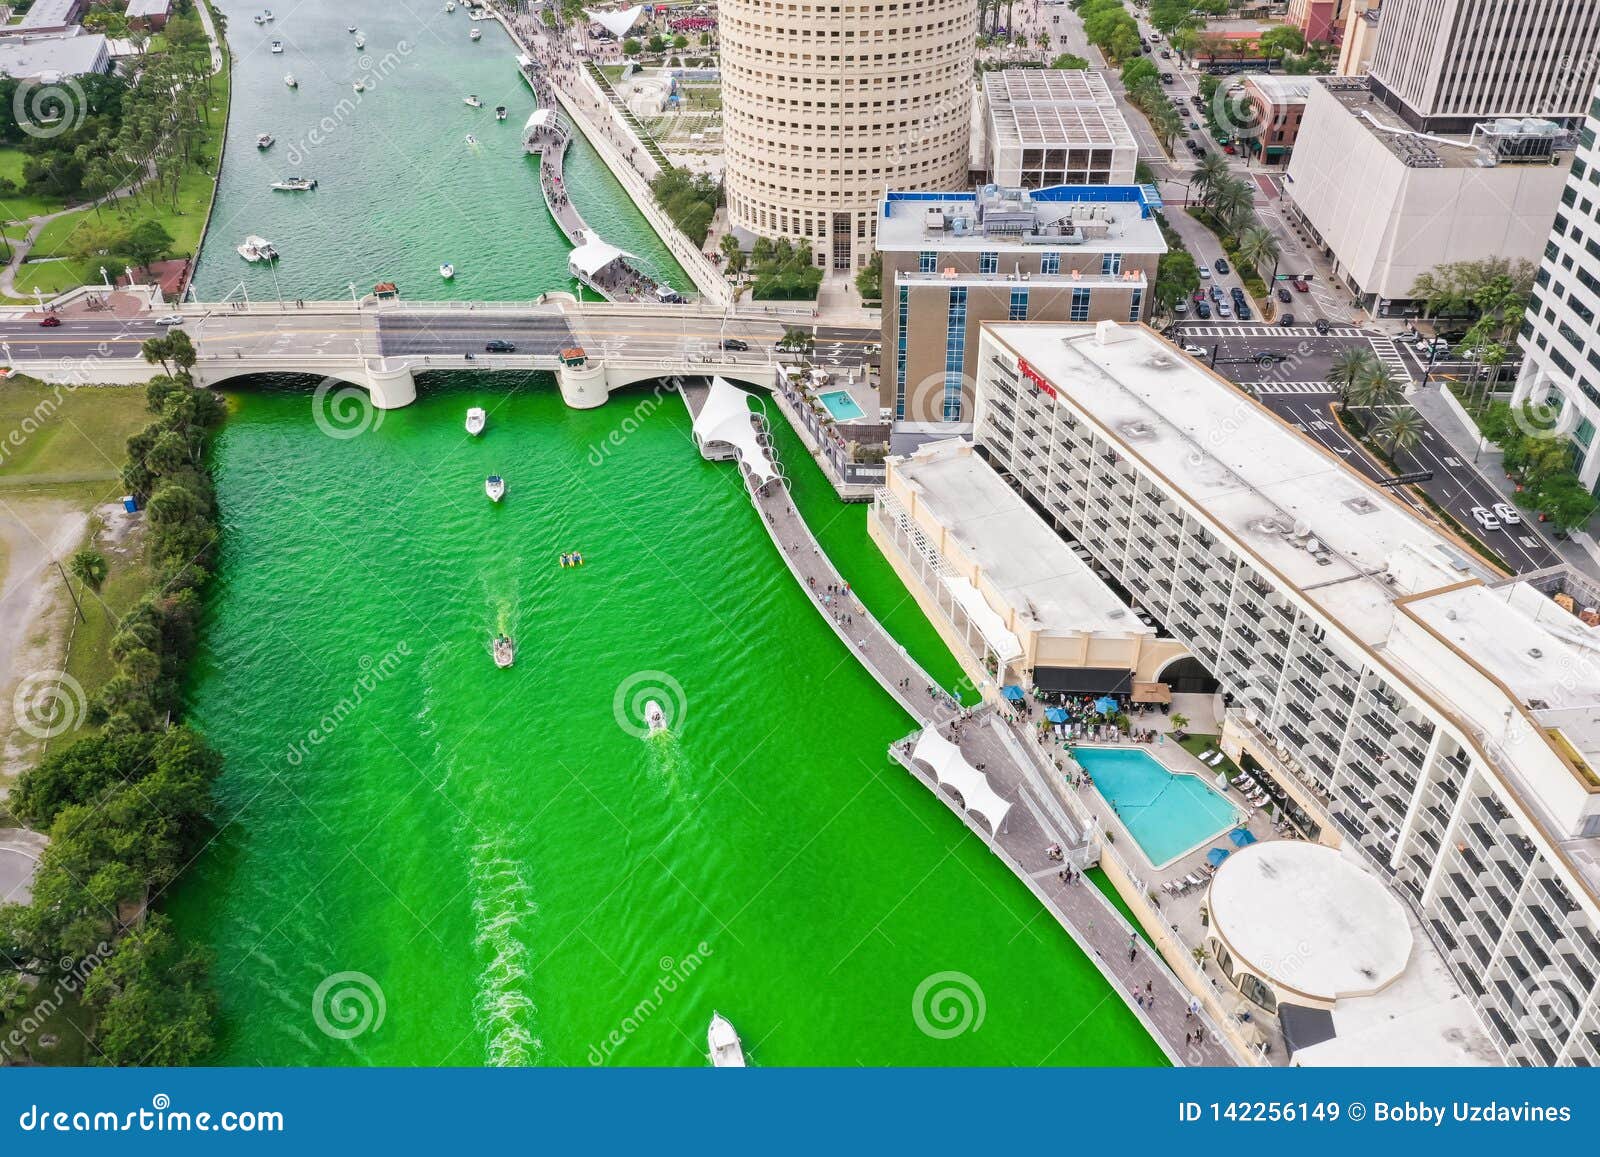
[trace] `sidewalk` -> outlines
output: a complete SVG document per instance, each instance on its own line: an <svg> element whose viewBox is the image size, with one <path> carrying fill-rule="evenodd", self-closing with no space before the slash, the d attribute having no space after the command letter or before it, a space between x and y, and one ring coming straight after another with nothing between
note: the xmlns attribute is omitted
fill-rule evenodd
<svg viewBox="0 0 1600 1157"><path fill-rule="evenodd" d="M1465 461L1473 463L1478 472L1509 502L1513 500L1515 486L1507 476L1501 452L1497 449L1479 449L1477 433L1466 426L1441 395L1444 385L1430 383L1427 387L1410 389L1407 393L1407 400ZM1588 533L1576 531L1567 539L1558 539L1539 528L1542 537L1565 562L1600 582L1600 544Z"/></svg>

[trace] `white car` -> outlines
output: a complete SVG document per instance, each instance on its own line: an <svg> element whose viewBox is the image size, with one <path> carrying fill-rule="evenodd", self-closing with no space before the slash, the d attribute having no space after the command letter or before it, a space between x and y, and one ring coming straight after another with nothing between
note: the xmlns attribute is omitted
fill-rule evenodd
<svg viewBox="0 0 1600 1157"><path fill-rule="evenodd" d="M1202 347L1189 343L1183 343L1180 347L1185 354L1197 357L1203 357L1207 356L1207 351Z"/></svg>
<svg viewBox="0 0 1600 1157"><path fill-rule="evenodd" d="M1232 309L1226 302L1218 302L1215 307L1217 315L1221 318L1232 318Z"/></svg>
<svg viewBox="0 0 1600 1157"><path fill-rule="evenodd" d="M184 316L180 314L169 314L156 319L155 324L163 326L180 326L184 324L185 320Z"/></svg>
<svg viewBox="0 0 1600 1157"><path fill-rule="evenodd" d="M1212 275L1210 268L1205 265L1199 265L1198 270L1199 274L1202 279L1210 279Z"/></svg>
<svg viewBox="0 0 1600 1157"><path fill-rule="evenodd" d="M1470 513L1472 518L1484 531L1497 531L1502 528L1502 524L1495 514L1482 506L1472 507Z"/></svg>
<svg viewBox="0 0 1600 1157"><path fill-rule="evenodd" d="M1492 506L1493 513L1503 525L1509 526L1522 524L1523 519L1515 507L1508 503L1500 502Z"/></svg>

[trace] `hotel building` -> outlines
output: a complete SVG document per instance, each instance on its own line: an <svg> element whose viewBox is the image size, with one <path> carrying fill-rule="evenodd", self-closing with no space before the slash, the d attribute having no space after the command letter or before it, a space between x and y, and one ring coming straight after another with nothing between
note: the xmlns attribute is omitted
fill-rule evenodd
<svg viewBox="0 0 1600 1157"><path fill-rule="evenodd" d="M1058 185L1113 185L1134 183L1138 156L1137 143L1102 74L1081 70L1011 69L985 73L983 92L986 164L990 183L1034 189Z"/></svg>
<svg viewBox="0 0 1600 1157"><path fill-rule="evenodd" d="M1569 572L1504 582L1453 540L1255 402L1142 327L1105 322L1093 326L988 324L980 335L974 441L976 449L1062 534L1076 540L1108 577L1215 674L1228 707L1220 746L1288 790L1304 835L1357 852L1412 911L1508 1064L1590 1066L1600 1060L1600 720L1600 633L1571 609L1600 603L1600 593Z"/></svg>
<svg viewBox="0 0 1600 1157"><path fill-rule="evenodd" d="M818 264L843 272L864 267L872 252L874 211L886 189L962 189L968 174L977 0L891 0L887 3L785 3L774 0L723 0L718 9L725 149L725 190L731 226L755 235L810 241Z"/></svg>

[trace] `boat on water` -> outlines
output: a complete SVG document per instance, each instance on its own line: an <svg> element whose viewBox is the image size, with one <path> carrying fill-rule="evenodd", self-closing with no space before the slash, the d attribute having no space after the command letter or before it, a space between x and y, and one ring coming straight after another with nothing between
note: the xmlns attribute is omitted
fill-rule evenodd
<svg viewBox="0 0 1600 1157"><path fill-rule="evenodd" d="M364 92L366 88L365 82L357 79L352 86L354 91L358 93Z"/></svg>
<svg viewBox="0 0 1600 1157"><path fill-rule="evenodd" d="M738 1034L730 1022L718 1012L714 1011L708 1030L708 1043L710 1051L710 1060L714 1067L746 1067L746 1061Z"/></svg>
<svg viewBox="0 0 1600 1157"><path fill-rule="evenodd" d="M274 14L269 8L263 11L262 15L265 21L270 22L274 20Z"/></svg>
<svg viewBox="0 0 1600 1157"><path fill-rule="evenodd" d="M470 107L477 108L483 107L483 103L479 97L474 94L470 94L463 98L463 103Z"/></svg>
<svg viewBox="0 0 1600 1157"><path fill-rule="evenodd" d="M358 32L357 26L353 25L347 25L347 32L354 34Z"/></svg>
<svg viewBox="0 0 1600 1157"><path fill-rule="evenodd" d="M486 478L485 487L486 494L492 501L498 503L504 495L506 488L505 480L500 476L492 475Z"/></svg>
<svg viewBox="0 0 1600 1157"><path fill-rule="evenodd" d="M469 39L475 42L480 40L482 35L481 30L475 27L469 31Z"/></svg>
<svg viewBox="0 0 1600 1157"><path fill-rule="evenodd" d="M284 51L284 46L282 40L272 40L270 51L274 54L282 54Z"/></svg>
<svg viewBox="0 0 1600 1157"><path fill-rule="evenodd" d="M237 248L237 252L245 259L253 263L274 261L279 257L279 253L269 241L257 235L248 235Z"/></svg>
<svg viewBox="0 0 1600 1157"><path fill-rule="evenodd" d="M486 425L486 411L480 407L472 407L467 411L465 424L467 432L476 437L482 433Z"/></svg>
<svg viewBox="0 0 1600 1157"><path fill-rule="evenodd" d="M363 49L366 44L365 37L359 34L355 37L354 45L357 50Z"/></svg>
<svg viewBox="0 0 1600 1157"><path fill-rule="evenodd" d="M268 149L274 144L275 140L272 134L263 132L259 134L256 139L256 148L263 150Z"/></svg>
<svg viewBox="0 0 1600 1157"><path fill-rule="evenodd" d="M469 133L470 134L466 134L465 141L470 147L476 147L478 143L477 139L474 135Z"/></svg>
<svg viewBox="0 0 1600 1157"><path fill-rule="evenodd" d="M254 23L259 26L264 24L265 20L263 16L258 13L254 18Z"/></svg>
<svg viewBox="0 0 1600 1157"><path fill-rule="evenodd" d="M296 192L316 190L318 183L316 179L297 176L290 176L272 183L270 187L278 191L291 191Z"/></svg>
<svg viewBox="0 0 1600 1157"><path fill-rule="evenodd" d="M298 82L294 74L289 73L284 75L284 83L291 88L298 88Z"/></svg>
<svg viewBox="0 0 1600 1157"><path fill-rule="evenodd" d="M439 270L440 276L446 280L453 279L455 275L455 268L453 263L446 262L440 265Z"/></svg>
<svg viewBox="0 0 1600 1157"><path fill-rule="evenodd" d="M492 650L494 661L497 667L503 669L511 667L514 661L514 643L507 635L500 634L495 637L492 643Z"/></svg>
<svg viewBox="0 0 1600 1157"><path fill-rule="evenodd" d="M495 116L497 121L503 121L507 119L508 111L507 107L503 105L495 107Z"/></svg>
<svg viewBox="0 0 1600 1157"><path fill-rule="evenodd" d="M453 13L456 9L457 6L454 0L450 0L445 4L444 11L447 13Z"/></svg>
<svg viewBox="0 0 1600 1157"><path fill-rule="evenodd" d="M646 722L650 733L654 734L667 729L667 719L662 705L657 700L648 700L645 706L644 713Z"/></svg>

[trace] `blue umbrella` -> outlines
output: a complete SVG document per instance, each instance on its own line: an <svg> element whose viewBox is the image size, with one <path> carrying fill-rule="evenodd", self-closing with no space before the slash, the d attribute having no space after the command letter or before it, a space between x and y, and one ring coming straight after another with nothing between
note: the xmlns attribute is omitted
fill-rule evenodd
<svg viewBox="0 0 1600 1157"><path fill-rule="evenodd" d="M1110 696L1104 696L1095 701L1094 707L1097 713L1104 715L1109 715L1119 711L1119 704L1117 700Z"/></svg>
<svg viewBox="0 0 1600 1157"><path fill-rule="evenodd" d="M1006 685L1002 690L1002 694L1008 701L1022 701L1025 697L1025 692L1019 685Z"/></svg>
<svg viewBox="0 0 1600 1157"><path fill-rule="evenodd" d="M1230 838L1235 846L1241 848L1257 842L1257 838L1248 830L1244 828L1238 828L1230 832Z"/></svg>
<svg viewBox="0 0 1600 1157"><path fill-rule="evenodd" d="M1045 709L1045 717L1048 722L1058 724L1067 722L1069 718L1068 712L1064 708L1058 707L1050 707Z"/></svg>
<svg viewBox="0 0 1600 1157"><path fill-rule="evenodd" d="M1228 850L1220 847L1215 847L1206 852L1206 860L1213 866L1219 866L1230 854Z"/></svg>

